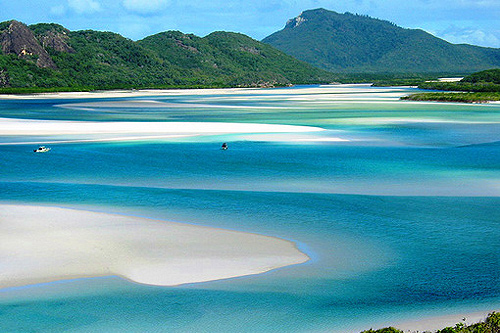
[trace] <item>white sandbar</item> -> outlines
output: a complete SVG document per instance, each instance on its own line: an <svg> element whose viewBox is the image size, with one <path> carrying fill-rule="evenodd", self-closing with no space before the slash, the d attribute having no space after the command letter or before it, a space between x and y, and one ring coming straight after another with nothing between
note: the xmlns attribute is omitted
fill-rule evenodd
<svg viewBox="0 0 500 333"><path fill-rule="evenodd" d="M167 286L221 279L261 273L280 267L306 262L309 257L298 250L292 242L272 237L234 231L133 217L62 208L16 205L0 205L0 288L27 285L70 278L117 275L138 283Z"/></svg>
<svg viewBox="0 0 500 333"><path fill-rule="evenodd" d="M285 125L246 123L200 122L109 122L75 121L41 120L0 118L0 135L15 135L19 136L48 135L75 135L98 134L139 135L137 134L150 135L192 135L215 134L246 133L285 133L312 132L325 131L320 127L305 126Z"/></svg>

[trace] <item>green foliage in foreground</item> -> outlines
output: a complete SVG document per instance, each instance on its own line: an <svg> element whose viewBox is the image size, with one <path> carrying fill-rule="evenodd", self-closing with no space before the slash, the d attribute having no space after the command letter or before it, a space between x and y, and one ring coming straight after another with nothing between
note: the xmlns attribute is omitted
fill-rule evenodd
<svg viewBox="0 0 500 333"><path fill-rule="evenodd" d="M421 101L428 101L451 102L476 103L483 103L491 101L500 101L500 92L431 92L425 93L412 94L408 96L401 97L402 100Z"/></svg>
<svg viewBox="0 0 500 333"><path fill-rule="evenodd" d="M500 333L500 313L492 312L487 317L485 321L468 326L463 323L458 323L453 327L447 327L437 331L436 333ZM372 329L361 332L362 333L402 333L404 332L393 327L386 328L375 330Z"/></svg>
<svg viewBox="0 0 500 333"><path fill-rule="evenodd" d="M437 331L436 333L500 333L500 313L492 312L494 313L489 314L485 321L468 326L462 323L458 323L453 327L448 327Z"/></svg>
<svg viewBox="0 0 500 333"><path fill-rule="evenodd" d="M384 328L376 330L370 329L371 330L366 330L360 333L404 333L404 332L393 327L386 327L388 328Z"/></svg>

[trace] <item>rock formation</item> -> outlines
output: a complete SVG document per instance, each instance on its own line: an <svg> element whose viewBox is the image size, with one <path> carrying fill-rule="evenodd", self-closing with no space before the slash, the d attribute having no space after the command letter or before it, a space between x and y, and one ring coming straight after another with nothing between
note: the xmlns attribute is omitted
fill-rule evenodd
<svg viewBox="0 0 500 333"><path fill-rule="evenodd" d="M69 40L69 31L65 29L61 31L57 31L54 29L48 31L41 35L36 36L41 43L44 48L48 47L53 49L58 52L64 52L73 53L75 52L73 48L67 44L67 40Z"/></svg>
<svg viewBox="0 0 500 333"><path fill-rule="evenodd" d="M55 64L45 49L43 48L35 37L32 31L25 25L17 21L13 20L7 28L0 35L0 44L4 54L15 54L19 57L28 60L34 61L38 67L45 68L56 68Z"/></svg>

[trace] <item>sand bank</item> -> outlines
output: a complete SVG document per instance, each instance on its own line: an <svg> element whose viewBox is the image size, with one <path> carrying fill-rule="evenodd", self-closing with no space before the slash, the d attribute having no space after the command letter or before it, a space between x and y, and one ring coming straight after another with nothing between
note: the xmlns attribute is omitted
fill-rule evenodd
<svg viewBox="0 0 500 333"><path fill-rule="evenodd" d="M215 134L248 133L285 133L312 132L325 131L322 128L309 126L278 125L270 124L240 123L194 122L108 122L74 121L40 120L16 119L0 118L0 135L6 136L61 135L114 134L139 135L137 134L152 135L192 135Z"/></svg>
<svg viewBox="0 0 500 333"><path fill-rule="evenodd" d="M306 262L309 258L298 250L292 242L270 237L248 233L133 217L61 208L14 205L0 205L0 288L24 285L80 277L117 275L138 283L167 286L221 279L260 273L280 267Z"/></svg>
<svg viewBox="0 0 500 333"><path fill-rule="evenodd" d="M100 142L111 142L145 140L149 141L160 140L165 141L204 136L206 141L209 136L215 136L219 140L218 135L232 135L233 140L242 140L280 142L348 142L348 139L337 137L325 136L326 130L319 127L290 125L243 123L191 122L102 122L80 121L37 120L0 118L0 136L4 137L0 145L8 145L29 144L33 145L46 144Z"/></svg>

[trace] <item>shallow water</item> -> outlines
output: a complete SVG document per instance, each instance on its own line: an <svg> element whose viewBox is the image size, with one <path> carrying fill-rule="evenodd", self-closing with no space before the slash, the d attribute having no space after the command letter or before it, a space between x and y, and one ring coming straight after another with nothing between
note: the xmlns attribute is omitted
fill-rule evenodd
<svg viewBox="0 0 500 333"><path fill-rule="evenodd" d="M289 137L234 135L159 141L53 144L50 154L32 154L30 145L0 145L0 201L80 208L254 232L292 240L312 258L310 262L254 276L169 288L138 285L113 277L76 280L0 290L0 330L5 331L214 331L305 331L354 332L382 325L391 325L422 314L438 315L500 309L500 228L500 146L499 105L412 104L398 102L393 93L406 93L411 89L355 88L346 101L336 101L340 91L334 87L312 88L251 91L229 95L177 95L172 97L113 99L113 107L95 100L0 101L0 116L42 119L119 120L231 121L313 125L329 129L320 136L347 138L350 142L295 142ZM176 103L173 107L126 108L134 100L152 100ZM227 140L231 149L221 152L219 144ZM0 142L9 142L25 138L2 137ZM72 103L86 104L71 108Z"/></svg>

